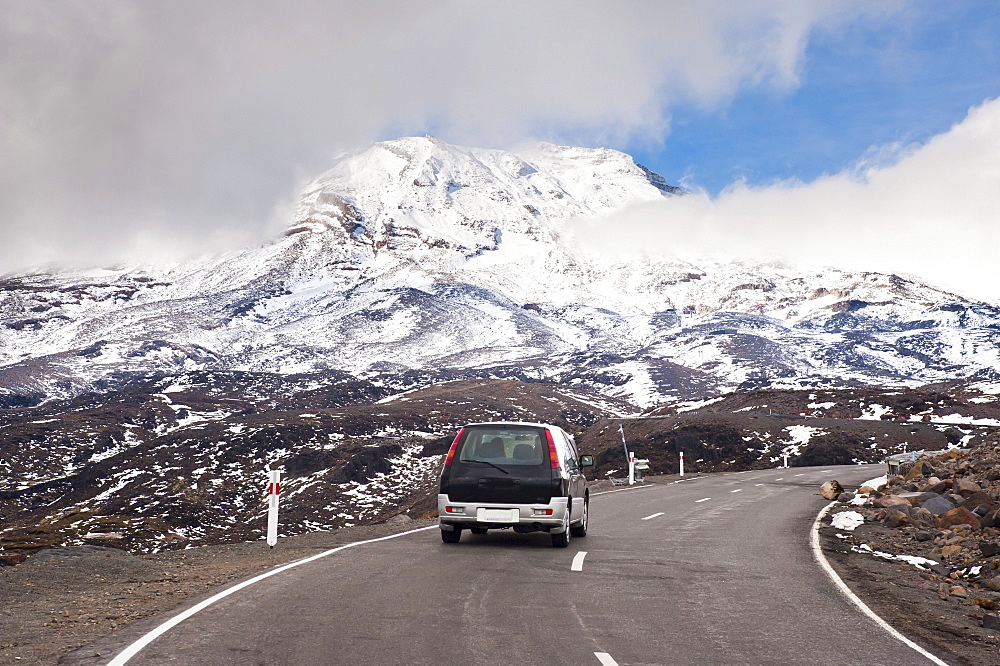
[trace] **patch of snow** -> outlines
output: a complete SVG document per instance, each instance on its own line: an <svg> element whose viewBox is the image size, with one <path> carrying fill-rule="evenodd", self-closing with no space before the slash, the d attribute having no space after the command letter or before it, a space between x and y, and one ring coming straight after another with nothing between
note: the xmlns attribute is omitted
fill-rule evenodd
<svg viewBox="0 0 1000 666"><path fill-rule="evenodd" d="M852 531L864 523L864 518L860 513L853 511L848 511L835 514L832 518L831 524L834 528L848 531Z"/></svg>
<svg viewBox="0 0 1000 666"><path fill-rule="evenodd" d="M881 420L883 416L891 412L891 408L887 406L879 404L871 404L866 406L862 413L858 418L861 420Z"/></svg>
<svg viewBox="0 0 1000 666"><path fill-rule="evenodd" d="M903 561L908 563L921 569L928 569L939 562L926 558L916 556L892 554L872 549L868 544L862 544L859 546L852 546L851 551L861 553L870 554L876 557L889 560Z"/></svg>

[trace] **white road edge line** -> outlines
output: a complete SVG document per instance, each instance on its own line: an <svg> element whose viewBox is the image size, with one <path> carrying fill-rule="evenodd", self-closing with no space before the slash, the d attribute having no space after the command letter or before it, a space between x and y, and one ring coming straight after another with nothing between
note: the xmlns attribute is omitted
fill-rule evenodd
<svg viewBox="0 0 1000 666"><path fill-rule="evenodd" d="M595 496L600 495L633 490L653 487L653 484L645 484L647 485L635 486L612 490L597 492L590 495Z"/></svg>
<svg viewBox="0 0 1000 666"><path fill-rule="evenodd" d="M857 595L852 592L835 571L821 550L819 539L819 531L822 520L826 515L838 502L834 501L830 503L819 512L814 521L810 539L810 543L814 557L842 594L860 610L888 633L939 666L948 666L948 664L935 656L914 642L907 638L868 607Z"/></svg>
<svg viewBox="0 0 1000 666"><path fill-rule="evenodd" d="M594 654L603 666L618 666L617 662L607 653L601 652L595 652Z"/></svg>
<svg viewBox="0 0 1000 666"><path fill-rule="evenodd" d="M643 518L641 520L645 521L648 520L664 515L664 513L662 512L658 512Z"/></svg>
<svg viewBox="0 0 1000 666"><path fill-rule="evenodd" d="M708 497L707 497L695 501L695 503L699 503L703 502L708 501L712 498Z"/></svg>
<svg viewBox="0 0 1000 666"><path fill-rule="evenodd" d="M586 557L588 551L579 551L575 556L572 562L571 567L571 571L582 571L584 558Z"/></svg>
<svg viewBox="0 0 1000 666"><path fill-rule="evenodd" d="M187 619L224 598L234 593L269 577L290 569L322 558L346 549L358 546L396 538L432 529L438 529L438 524L383 537L346 544L294 562L276 568L227 589L197 604L160 625L131 644L109 662L106 666L122 666L157 638Z"/></svg>

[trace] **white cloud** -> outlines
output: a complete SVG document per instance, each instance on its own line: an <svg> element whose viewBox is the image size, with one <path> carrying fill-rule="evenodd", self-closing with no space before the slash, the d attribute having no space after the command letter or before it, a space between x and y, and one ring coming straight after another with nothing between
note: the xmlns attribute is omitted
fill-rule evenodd
<svg viewBox="0 0 1000 666"><path fill-rule="evenodd" d="M700 193L633 209L600 225L588 225L580 238L605 250L617 241L617 250L630 253L635 246L684 256L757 257L778 259L795 263L911 274L964 296L1000 304L1000 282L997 271L1000 248L1000 98L973 108L962 122L923 145L872 150L854 169L810 183L782 183L764 187L731 186L714 199Z"/></svg>
<svg viewBox="0 0 1000 666"><path fill-rule="evenodd" d="M660 142L668 131L671 105L683 100L709 107L721 105L745 86L795 87L809 32L871 12L868 3L800 0L631 2L568 1L532 3L446 1L429 3L394 2L144 1L117 0L85 2L0 0L0 273L32 263L61 259L108 260L152 245L155 250L207 249L264 238L284 222L283 206L299 183L325 169L333 153L394 135L430 131L453 143L502 146L533 137L596 144L638 137Z"/></svg>

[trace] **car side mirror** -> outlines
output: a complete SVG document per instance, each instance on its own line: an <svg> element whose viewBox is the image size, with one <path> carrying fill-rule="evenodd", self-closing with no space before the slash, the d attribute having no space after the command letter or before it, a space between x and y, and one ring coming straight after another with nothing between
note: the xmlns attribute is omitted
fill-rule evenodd
<svg viewBox="0 0 1000 666"><path fill-rule="evenodd" d="M580 455L580 463L582 467L594 466L594 460L592 455Z"/></svg>

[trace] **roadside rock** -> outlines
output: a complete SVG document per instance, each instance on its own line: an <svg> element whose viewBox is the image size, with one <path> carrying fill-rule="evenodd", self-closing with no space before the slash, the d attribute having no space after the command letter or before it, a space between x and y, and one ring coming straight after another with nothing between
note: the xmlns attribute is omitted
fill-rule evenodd
<svg viewBox="0 0 1000 666"><path fill-rule="evenodd" d="M836 500L840 494L844 492L844 489L838 481L833 480L823 483L820 487L820 495L827 500Z"/></svg>

